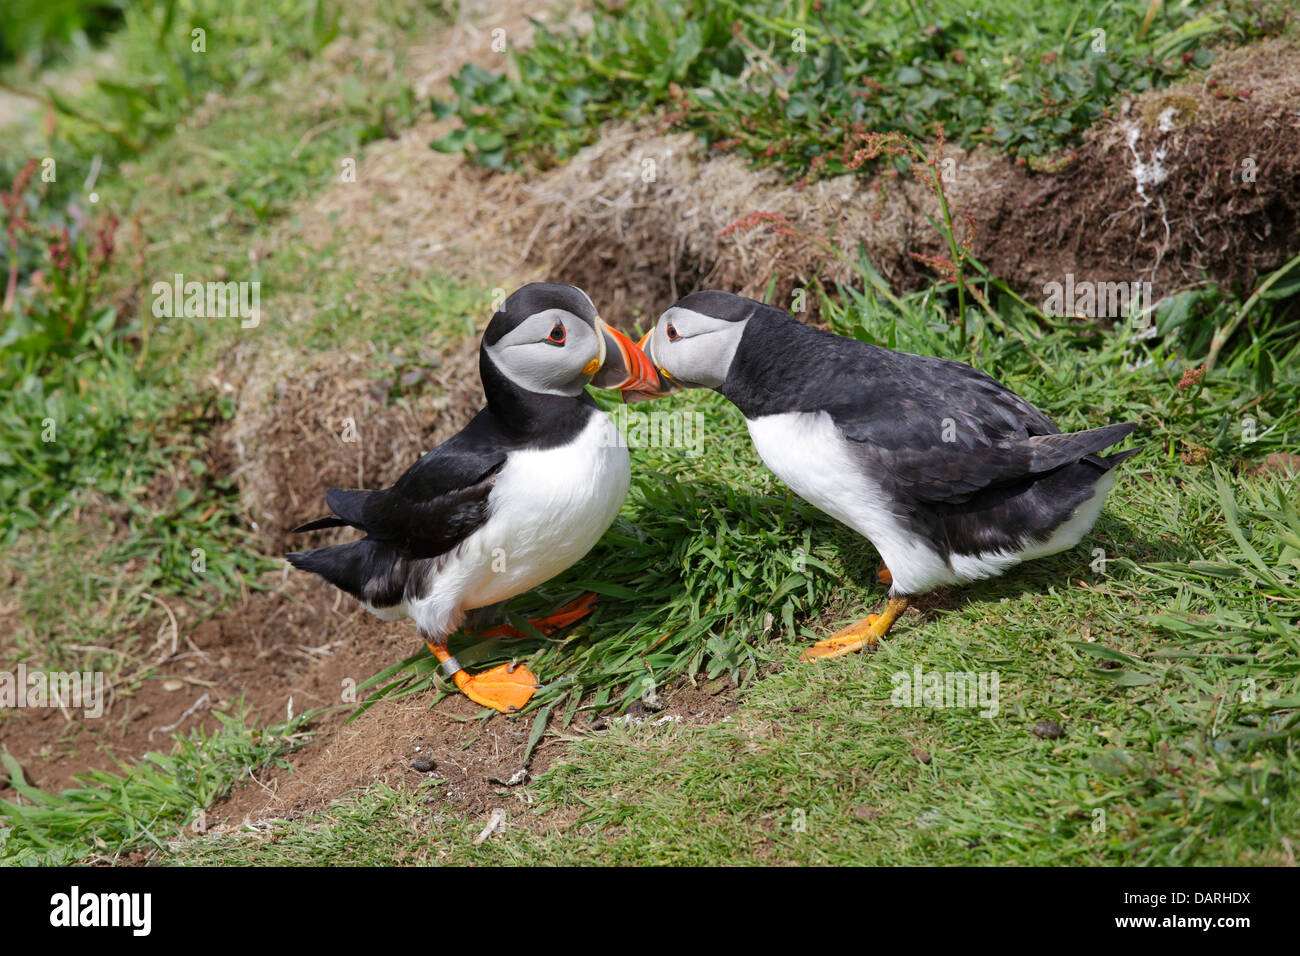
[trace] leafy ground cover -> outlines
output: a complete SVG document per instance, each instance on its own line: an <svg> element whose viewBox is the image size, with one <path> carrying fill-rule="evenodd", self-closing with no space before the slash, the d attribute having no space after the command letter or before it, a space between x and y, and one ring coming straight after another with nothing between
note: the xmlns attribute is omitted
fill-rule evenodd
<svg viewBox="0 0 1300 956"><path fill-rule="evenodd" d="M1015 2L975 5L953 1L856 5L802 0L764 0L760 3L633 0L618 7L598 7L592 31L544 30L530 48L512 54L510 68L499 73L469 64L458 74L454 98L434 105L440 113L459 117L461 125L433 144L436 149L461 150L489 168L528 163L543 167L565 160L597 136L603 123L628 116L653 116L700 133L715 149L737 149L757 164L779 163L794 176L830 176L860 167L854 156L864 132L898 132L916 139L932 139L941 129L965 147L984 143L1037 164L1078 142L1083 130L1106 113L1120 95L1162 86L1212 62L1211 45L1239 43L1286 29L1287 15L1281 5L1108 3L1101 6Z"/></svg>

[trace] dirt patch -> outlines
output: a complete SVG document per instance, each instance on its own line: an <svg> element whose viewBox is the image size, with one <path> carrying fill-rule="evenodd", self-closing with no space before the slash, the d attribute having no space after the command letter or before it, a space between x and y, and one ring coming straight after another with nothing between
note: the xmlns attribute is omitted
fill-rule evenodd
<svg viewBox="0 0 1300 956"><path fill-rule="evenodd" d="M1300 455L1276 452L1270 454L1251 472L1257 476L1263 476L1273 473L1300 477Z"/></svg>
<svg viewBox="0 0 1300 956"><path fill-rule="evenodd" d="M300 817L323 811L349 792L375 784L415 786L431 779L441 781L436 799L472 816L513 805L520 785L549 768L564 750L563 738L546 734L525 761L532 719L495 717L483 722L480 707L460 695L453 695L431 709L428 695L414 694L378 703L349 724L346 712L336 712L321 723L317 740L290 756L291 769L278 771L239 790L209 814L219 832L269 820ZM736 693L728 680L696 687L683 683L662 693L664 709L652 712L635 703L624 716L579 716L572 727L562 728L556 717L547 731L568 734L604 730L614 721L657 724L707 724L720 720L737 709Z"/></svg>
<svg viewBox="0 0 1300 956"><path fill-rule="evenodd" d="M257 724L274 724L288 715L338 703L344 677L359 681L419 647L414 630L384 624L316 582L294 575L278 591L249 593L242 605L199 621L193 608L175 604L160 607L137 626L145 651L106 684L104 716L90 719L76 710L9 708L0 711L0 735L33 783L50 793L77 785L75 775L94 769L120 771L119 761L172 748L171 733L219 727L215 712L232 712L242 697Z"/></svg>
<svg viewBox="0 0 1300 956"><path fill-rule="evenodd" d="M219 728L216 712L230 713L242 698L255 724L268 725L310 710L323 711L310 725L314 740L286 757L290 766L246 781L207 815L210 826L238 829L248 823L317 813L352 791L377 783L413 786L432 778L442 781L436 799L473 816L513 804L518 786L549 767L565 747L560 737L546 735L524 764L532 717L481 719L481 708L456 693L431 709L432 695L423 692L380 702L349 723L358 696L348 692L376 673L420 649L420 638L409 622L380 623L349 598L315 578L291 572L276 590L250 593L240 605L197 621L195 609L176 604L148 616L138 627L147 650L125 676L109 685L104 716L91 720L74 710L10 708L0 711L0 735L30 782L49 793L80 785L75 776L96 769L121 772L121 761L172 748L171 734ZM652 712L635 703L626 715L581 715L564 733L607 730L614 721L706 724L721 720L738 707L736 691L727 678L694 686L684 683L661 693L666 708ZM560 732L558 717L549 729Z"/></svg>
<svg viewBox="0 0 1300 956"><path fill-rule="evenodd" d="M981 233L975 249L992 271L1030 289L1072 273L1092 281L1152 281L1157 299L1209 279L1248 291L1260 274L1278 267L1300 244L1300 46L1275 40L1226 56L1200 81L1146 94L1123 104L1114 118L1092 129L1073 163L1055 175L1033 174L1020 168L1004 179L999 195L974 205Z"/></svg>

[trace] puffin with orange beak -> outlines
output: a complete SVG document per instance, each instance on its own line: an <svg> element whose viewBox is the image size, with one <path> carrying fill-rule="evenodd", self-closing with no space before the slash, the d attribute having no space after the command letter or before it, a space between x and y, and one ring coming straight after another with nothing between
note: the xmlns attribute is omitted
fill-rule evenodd
<svg viewBox="0 0 1300 956"><path fill-rule="evenodd" d="M720 290L691 293L666 311L640 344L661 374L656 389L626 388L628 401L658 397L684 387L713 388L741 409L758 455L797 495L867 538L883 558L879 579L891 589L885 609L808 648L804 658L835 657L877 644L908 606L910 598L941 585L960 584L999 575L1015 565L1074 547L1093 526L1118 475L1115 466L1141 449L1099 454L1135 430L1136 423L1116 423L1064 435L1040 410L986 374L956 361L892 351L805 325L780 309Z"/></svg>
<svg viewBox="0 0 1300 956"><path fill-rule="evenodd" d="M526 666L502 665L475 675L468 674L447 650L447 640L476 608L476 617L572 566L594 546L618 514L630 484L630 458L614 424L586 391L587 386L637 391L656 388L658 376L637 345L601 320L589 296L574 286L535 282L512 293L489 323L480 345L480 373L487 403L466 428L418 460L392 487L382 490L330 490L325 497L332 514L297 527L295 533L348 525L366 534L360 541L286 554L293 566L317 574L356 599L385 621L411 617L447 676L473 701L504 713L522 709L539 685ZM595 598L588 594L533 624L547 634L590 613Z"/></svg>

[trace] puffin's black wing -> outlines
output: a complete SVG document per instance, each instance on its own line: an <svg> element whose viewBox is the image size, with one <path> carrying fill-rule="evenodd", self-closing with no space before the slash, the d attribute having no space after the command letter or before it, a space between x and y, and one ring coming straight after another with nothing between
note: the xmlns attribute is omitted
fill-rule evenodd
<svg viewBox="0 0 1300 956"><path fill-rule="evenodd" d="M866 466L915 499L927 502L960 502L981 489L1013 483L1076 462L1113 444L1135 429L1131 422L1064 434L1039 410L986 374L961 363L901 353L877 352L867 394L852 403L838 402L827 410Z"/></svg>
<svg viewBox="0 0 1300 956"><path fill-rule="evenodd" d="M1122 423L1074 433L1038 436L965 448L952 444L938 443L891 449L864 443L858 454L876 463L893 478L899 488L915 499L929 503L963 501L976 491L1015 483L1034 476L1042 475L1089 457L1119 441L1136 427L1134 423Z"/></svg>
<svg viewBox="0 0 1300 956"><path fill-rule="evenodd" d="M446 553L466 538L488 518L488 499L497 473L505 462L509 446L497 440L491 420L482 413L465 429L418 460L391 488L379 491L332 489L325 496L333 515L305 524L295 531L346 525L363 530L372 540L386 545L406 559L430 558Z"/></svg>

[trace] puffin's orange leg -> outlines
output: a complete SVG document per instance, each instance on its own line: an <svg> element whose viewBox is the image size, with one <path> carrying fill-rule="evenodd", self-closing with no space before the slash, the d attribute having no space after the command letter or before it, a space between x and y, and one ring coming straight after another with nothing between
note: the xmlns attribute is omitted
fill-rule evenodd
<svg viewBox="0 0 1300 956"><path fill-rule="evenodd" d="M544 635L549 636L592 613L598 602L598 596L593 592L587 592L544 618L531 619L529 623ZM530 636L513 626L506 623L491 628L476 635L481 638L503 637L514 638L523 638Z"/></svg>
<svg viewBox="0 0 1300 956"><path fill-rule="evenodd" d="M836 657L856 651L864 647L871 648L885 635L909 604L908 597L891 597L882 615L873 614L830 637L815 644L803 653L801 660Z"/></svg>
<svg viewBox="0 0 1300 956"><path fill-rule="evenodd" d="M892 574L882 560L877 573L877 579L879 583L886 587L891 587L893 583Z"/></svg>
<svg viewBox="0 0 1300 956"><path fill-rule="evenodd" d="M540 685L526 666L503 664L482 673L472 676L466 673L445 646L425 642L431 653L441 662L444 673L451 677L461 692L475 702L503 713L515 712L526 705Z"/></svg>
<svg viewBox="0 0 1300 956"><path fill-rule="evenodd" d="M548 636L591 614L597 606L600 597L594 592L587 592L563 606L545 618L531 620L529 624Z"/></svg>

